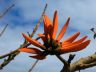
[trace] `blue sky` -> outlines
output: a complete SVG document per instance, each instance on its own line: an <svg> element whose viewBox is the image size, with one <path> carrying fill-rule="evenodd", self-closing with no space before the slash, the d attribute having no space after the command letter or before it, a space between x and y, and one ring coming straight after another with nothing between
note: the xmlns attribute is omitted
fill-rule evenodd
<svg viewBox="0 0 96 72"><path fill-rule="evenodd" d="M96 42L93 38L93 33L89 30L93 27L96 28L96 0L18 0L14 1L10 0L0 0L0 14L9 6L14 3L15 3L15 5L4 17L0 19L0 31L3 29L6 24L10 24L9 25L4 34L0 39L0 55L4 54L13 50L17 49L23 42L22 32L24 33L28 32L32 32L32 31L34 27L37 23L40 17L46 3L48 3L48 7L46 11L46 13L52 20L55 9L56 10L58 11L59 19L59 31L69 16L71 17L71 18L70 22L69 27L64 37L62 38L64 39L73 34L76 32L80 31L81 33L82 34L78 37L80 38L85 35L88 35L89 39L93 40L92 41L88 47L82 51L77 52L74 61L78 60L79 58L87 56L94 53L96 49L95 50L96 46L95 47ZM20 53L20 55L16 57L14 61L13 61L2 70L2 72L27 72L32 65L35 61L35 59L32 59L28 57L31 54L24 53ZM59 72L62 67L62 63L54 56L48 56L47 59L44 60L39 62L37 66L35 67L33 72ZM84 70L81 72L95 72L96 70L95 68L92 68ZM37 30L36 34L43 32L43 24L41 24L38 31ZM63 57L67 59L69 54L64 54L66 55L62 55Z"/></svg>

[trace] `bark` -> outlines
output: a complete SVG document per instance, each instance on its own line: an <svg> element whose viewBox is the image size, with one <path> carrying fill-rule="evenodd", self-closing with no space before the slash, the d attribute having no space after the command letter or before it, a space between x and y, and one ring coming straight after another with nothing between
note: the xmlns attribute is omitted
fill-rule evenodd
<svg viewBox="0 0 96 72"><path fill-rule="evenodd" d="M82 58L75 62L70 64L70 66L64 67L62 68L61 72L73 72L83 70L91 67L96 66L96 53L94 54L84 58Z"/></svg>

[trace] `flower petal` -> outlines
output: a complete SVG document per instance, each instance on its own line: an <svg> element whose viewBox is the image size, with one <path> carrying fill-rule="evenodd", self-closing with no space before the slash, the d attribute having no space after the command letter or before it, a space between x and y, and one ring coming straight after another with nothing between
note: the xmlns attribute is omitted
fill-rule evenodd
<svg viewBox="0 0 96 72"><path fill-rule="evenodd" d="M38 49L34 48L20 48L19 51L21 52L25 52L35 54L41 54L43 52Z"/></svg>
<svg viewBox="0 0 96 72"><path fill-rule="evenodd" d="M62 47L65 47L70 45L72 43L70 42L63 42L62 45Z"/></svg>
<svg viewBox="0 0 96 72"><path fill-rule="evenodd" d="M70 19L70 16L61 30L56 40L59 41L60 41L66 31L67 30Z"/></svg>
<svg viewBox="0 0 96 72"><path fill-rule="evenodd" d="M40 60L42 60L46 58L46 56L42 55L36 55L34 56L30 56L28 57L34 58Z"/></svg>
<svg viewBox="0 0 96 72"><path fill-rule="evenodd" d="M34 39L32 39L28 36L22 33L23 37L29 42L35 46L36 46L42 49L45 49L45 46L44 46L36 40Z"/></svg>
<svg viewBox="0 0 96 72"><path fill-rule="evenodd" d="M85 36L80 39L72 43L69 42L65 43L67 42L63 43L62 44L63 49L64 48L70 46L81 43L88 37L86 36Z"/></svg>
<svg viewBox="0 0 96 72"><path fill-rule="evenodd" d="M43 34L38 34L39 37L45 37L45 35Z"/></svg>
<svg viewBox="0 0 96 72"><path fill-rule="evenodd" d="M38 34L38 36L44 41L42 42L47 42L44 34Z"/></svg>
<svg viewBox="0 0 96 72"><path fill-rule="evenodd" d="M73 42L80 34L80 32L78 32L74 34L62 42L62 43L67 42Z"/></svg>
<svg viewBox="0 0 96 72"><path fill-rule="evenodd" d="M44 25L44 33L46 38L48 38L48 34L51 34L52 28L52 22L47 15L44 15L44 21L43 19Z"/></svg>
<svg viewBox="0 0 96 72"><path fill-rule="evenodd" d="M67 47L59 49L58 51L62 54L65 53L74 52L79 51L85 48L89 45L90 41L91 40L88 40L84 42L79 44Z"/></svg>
<svg viewBox="0 0 96 72"><path fill-rule="evenodd" d="M53 26L52 35L52 39L55 39L56 38L56 34L58 30L58 18L57 11L55 11L53 21Z"/></svg>

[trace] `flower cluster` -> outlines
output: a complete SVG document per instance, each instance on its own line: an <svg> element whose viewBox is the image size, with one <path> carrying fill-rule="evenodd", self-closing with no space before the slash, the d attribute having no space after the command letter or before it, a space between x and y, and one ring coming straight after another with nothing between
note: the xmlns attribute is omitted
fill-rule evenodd
<svg viewBox="0 0 96 72"><path fill-rule="evenodd" d="M90 42L90 40L84 40L88 37L86 36L82 37L81 39L77 40L76 39L80 34L80 32L78 32L74 34L68 38L64 40L61 42L60 41L63 36L65 33L68 27L69 22L70 20L70 16L68 19L61 30L57 37L56 36L58 29L58 15L56 10L54 14L53 23L46 14L44 17L44 21L43 19L44 25L44 33L40 34L37 35L42 39L43 43L43 44L40 43L36 40L31 38L25 34L24 33L22 34L23 36L28 42L37 47L38 48L28 48L30 47L24 48L20 48L19 51L24 52L35 54L36 55L30 56L30 57L41 60L46 58L46 56L50 54L51 55L55 55L59 54L58 55L67 53L72 52L80 51L81 50L87 47Z"/></svg>

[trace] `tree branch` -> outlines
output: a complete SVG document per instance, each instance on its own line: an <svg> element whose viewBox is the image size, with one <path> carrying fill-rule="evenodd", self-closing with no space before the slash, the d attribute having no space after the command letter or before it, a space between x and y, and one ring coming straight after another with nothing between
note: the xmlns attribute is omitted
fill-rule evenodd
<svg viewBox="0 0 96 72"><path fill-rule="evenodd" d="M32 36L34 32L36 32L37 29L43 19L45 12L47 8L47 4L46 3L44 10L40 19L38 23L34 29L31 35L29 36ZM35 62L29 70L28 72L31 72L38 62L40 60L36 60ZM38 37L37 39L39 39Z"/></svg>
<svg viewBox="0 0 96 72"><path fill-rule="evenodd" d="M96 66L96 53L94 54L84 58L82 58L75 62L70 64L70 66L68 66L65 70L65 67L63 67L61 72L69 72L73 72L85 69L95 66ZM68 71L68 70L69 70L70 71Z"/></svg>
<svg viewBox="0 0 96 72"><path fill-rule="evenodd" d="M6 29L8 25L8 23L4 28L0 34L0 38L2 36Z"/></svg>
<svg viewBox="0 0 96 72"><path fill-rule="evenodd" d="M59 55L56 55L57 57L65 66L68 65L68 62Z"/></svg>
<svg viewBox="0 0 96 72"><path fill-rule="evenodd" d="M93 55L83 58L82 58L70 65L71 72L72 71L76 71L85 69L91 67L96 66L96 54L93 54Z"/></svg>
<svg viewBox="0 0 96 72"><path fill-rule="evenodd" d="M4 67L8 64L13 60L14 60L14 59L20 52L18 50L19 48L26 47L30 45L30 43L26 42L28 43L25 42L21 45L19 45L21 46L17 49L11 52L4 55L0 56L0 59L6 58L8 59L5 59L3 63L0 64L0 69L4 69L2 68ZM31 37L33 37L35 33L38 28L40 23L42 22L44 14L46 9L44 9L44 10L41 17L40 18L40 19L38 23L35 27L31 35ZM5 14L8 10L9 10L10 9L6 10ZM39 39L38 37L37 39Z"/></svg>
<svg viewBox="0 0 96 72"><path fill-rule="evenodd" d="M15 4L12 5L6 9L3 13L3 14L0 15L0 18L2 18L11 8L15 6Z"/></svg>
<svg viewBox="0 0 96 72"><path fill-rule="evenodd" d="M39 60L36 60L35 62L29 70L28 72L32 72L33 68L35 67Z"/></svg>
<svg viewBox="0 0 96 72"><path fill-rule="evenodd" d="M56 55L57 57L64 65L61 71L59 72L71 72L70 69L70 64L73 59L74 59L75 55L70 54L69 57L68 61L67 61L60 56L61 55Z"/></svg>

